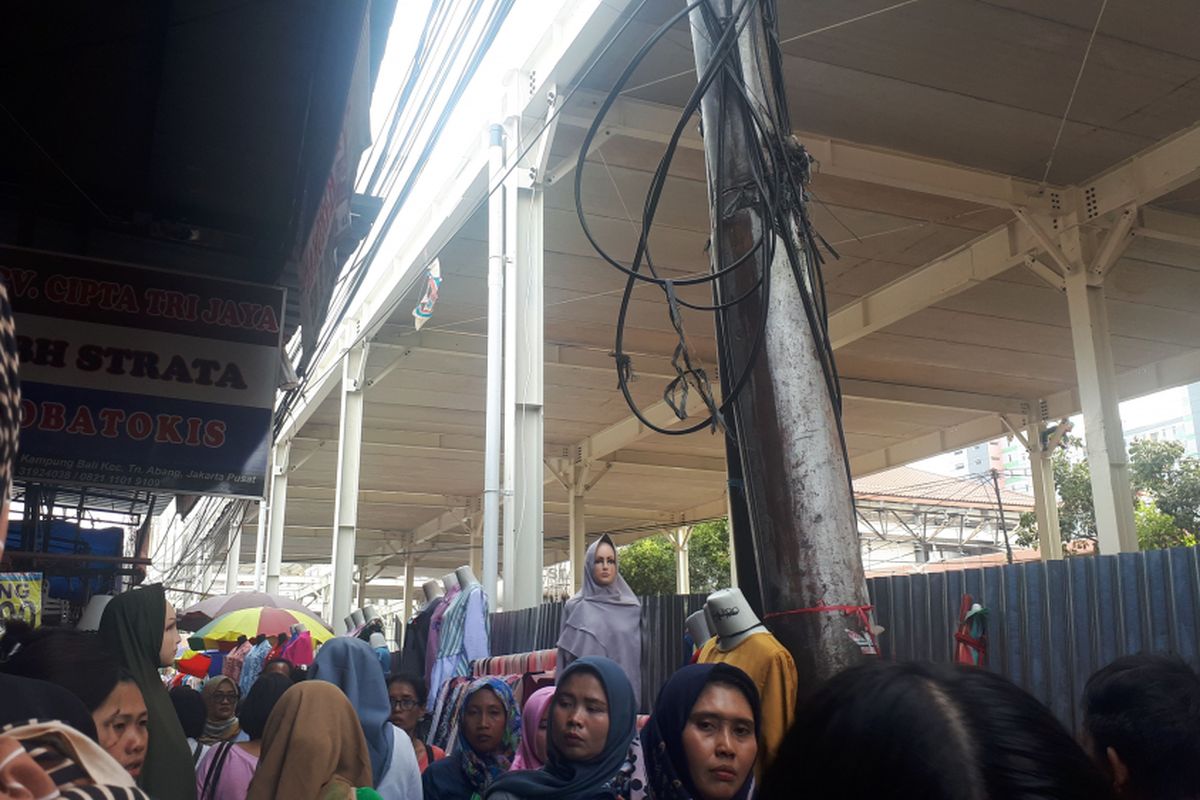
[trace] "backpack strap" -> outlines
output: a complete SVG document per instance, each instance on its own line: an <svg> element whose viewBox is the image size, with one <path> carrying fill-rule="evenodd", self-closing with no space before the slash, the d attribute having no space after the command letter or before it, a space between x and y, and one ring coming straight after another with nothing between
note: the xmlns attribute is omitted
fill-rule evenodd
<svg viewBox="0 0 1200 800"><path fill-rule="evenodd" d="M216 745L214 754L206 774L200 800L211 800L215 797L216 789L229 753L234 743L226 741Z"/></svg>

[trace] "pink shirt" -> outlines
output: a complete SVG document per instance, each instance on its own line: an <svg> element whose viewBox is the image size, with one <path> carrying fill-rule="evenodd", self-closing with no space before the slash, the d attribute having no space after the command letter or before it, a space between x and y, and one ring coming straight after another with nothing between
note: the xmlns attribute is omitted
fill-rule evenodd
<svg viewBox="0 0 1200 800"><path fill-rule="evenodd" d="M209 748L197 765L196 772L197 797L203 800L245 800L249 786L259 759L249 754L243 748L233 745L225 759L217 784L211 793L205 793L204 781L208 774L213 759L221 748L216 746Z"/></svg>

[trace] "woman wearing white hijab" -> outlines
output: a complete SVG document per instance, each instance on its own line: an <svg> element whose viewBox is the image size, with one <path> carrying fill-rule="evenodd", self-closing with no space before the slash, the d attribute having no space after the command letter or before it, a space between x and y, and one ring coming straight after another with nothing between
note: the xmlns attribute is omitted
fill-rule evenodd
<svg viewBox="0 0 1200 800"><path fill-rule="evenodd" d="M632 685L637 703L640 707L641 635L641 603L619 572L615 546L608 536L604 535L590 546L586 554L582 590L567 601L558 644L559 652L557 669L560 674L576 659L588 656L602 656L613 660L622 668Z"/></svg>

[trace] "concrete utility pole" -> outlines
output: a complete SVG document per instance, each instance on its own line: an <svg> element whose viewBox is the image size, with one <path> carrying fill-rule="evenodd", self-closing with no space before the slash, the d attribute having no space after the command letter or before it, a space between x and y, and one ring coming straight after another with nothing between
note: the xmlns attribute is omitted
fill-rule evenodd
<svg viewBox="0 0 1200 800"><path fill-rule="evenodd" d="M757 248L750 264L718 279L717 294L726 302L750 293L748 299L718 314L718 328L723 330L723 364L733 381L747 368L762 319L766 314L766 335L747 384L733 405L754 553L738 552L738 558L756 558L765 621L796 661L802 695L829 676L864 659L863 650L850 633L864 632L860 615L845 610L865 608L868 604L847 467L818 343L806 315L804 293L813 289L798 283L806 265L794 271L772 221L761 218L757 206L753 154L765 150L736 82L743 84L758 110L770 110L774 119L786 119L785 109L779 109L769 67L765 22L758 1L709 0L689 13L697 73L704 76L723 34L733 25L739 32L730 71L721 70L704 96L701 108L713 230L713 270L729 266L765 240L776 239L773 260L764 264L766 248ZM766 308L755 286L760 274L770 290ZM798 232L791 223L786 232L804 258ZM787 130L767 132L771 136L790 136Z"/></svg>

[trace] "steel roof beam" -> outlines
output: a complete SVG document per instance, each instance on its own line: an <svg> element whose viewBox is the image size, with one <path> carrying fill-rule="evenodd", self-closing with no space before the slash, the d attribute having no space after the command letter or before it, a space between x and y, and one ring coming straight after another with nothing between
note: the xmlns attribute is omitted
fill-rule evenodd
<svg viewBox="0 0 1200 800"><path fill-rule="evenodd" d="M1009 429L1000 415L988 415L939 431L929 433L870 452L851 457L851 473L857 478L924 458L1009 435ZM1122 400L1140 397L1161 390L1200 381L1200 351L1193 351L1121 373L1117 377L1117 395ZM1077 388L1057 392L1046 399L1046 417L1053 419L1071 416L1079 412L1081 406Z"/></svg>
<svg viewBox="0 0 1200 800"><path fill-rule="evenodd" d="M1018 205L1050 211L1049 194L1060 187L1041 185L1034 181L963 166L887 149L836 139L805 131L795 131L796 135L816 161L818 173L1004 208ZM667 144L677 122L679 110L673 107L622 96L614 103L604 119L602 141L619 136ZM604 96L596 92L577 92L573 102L564 113L562 123L584 128L590 127ZM560 182L572 172L578 160L577 152L559 162L551 171L551 177ZM702 138L690 127L680 139L680 147L702 149Z"/></svg>

